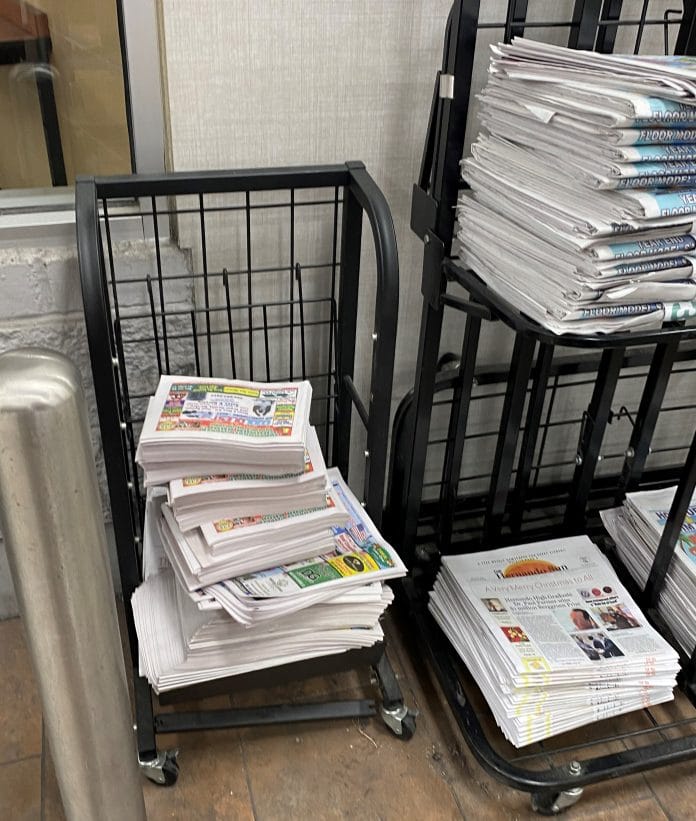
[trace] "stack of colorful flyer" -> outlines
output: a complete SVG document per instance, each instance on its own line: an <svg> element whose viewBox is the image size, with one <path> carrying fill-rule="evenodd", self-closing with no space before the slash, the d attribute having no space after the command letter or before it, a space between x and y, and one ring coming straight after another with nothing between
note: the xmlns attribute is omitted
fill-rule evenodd
<svg viewBox="0 0 696 821"><path fill-rule="evenodd" d="M479 118L484 128L463 164L463 176L470 189L461 194L458 210L461 261L513 308L556 333L607 333L659 327L662 323L696 316L696 235L692 227L696 208L696 59L597 54L514 38L512 44L493 45L488 82L480 97Z"/></svg>
<svg viewBox="0 0 696 821"><path fill-rule="evenodd" d="M217 474L263 474L268 476L303 475L305 467L312 387L309 382L289 383L264 383L195 377L162 376L155 394L150 400L135 459L143 468L146 486L163 484L173 480Z"/></svg>
<svg viewBox="0 0 696 821"><path fill-rule="evenodd" d="M373 645L384 637L378 620L394 596L384 582L407 573L396 552L383 538L336 469L326 470L322 457L311 449L318 444L311 428L307 427L307 450L322 483L321 505L265 513L246 508L248 504L260 506L271 503L276 486L282 489L287 505L306 504L305 492L317 494L316 480L307 492L306 470L292 477L304 487L289 490L290 478L266 473L276 445L271 438L259 447L249 484L238 485L237 472L223 466L225 486L210 508L223 518L204 522L194 517L195 526L183 530L179 519L190 525L193 508L174 510L182 485L169 470L167 487L148 487L144 533L143 580L131 599L140 648L140 668L157 692L263 668ZM163 449L157 451L158 464L145 461L146 476L161 470ZM199 453L200 474L207 477L212 471ZM180 453L177 471L185 469ZM181 378L173 378L178 386L185 384Z"/></svg>
<svg viewBox="0 0 696 821"><path fill-rule="evenodd" d="M594 721L672 700L679 664L678 654L650 625L617 577L608 560L587 537L580 536L445 558L430 596L429 609L473 675L507 739L518 748Z"/></svg>
<svg viewBox="0 0 696 821"><path fill-rule="evenodd" d="M602 520L615 545L619 556L641 588L646 584L676 490L675 486L667 489L629 493L622 507L606 510L601 513ZM690 655L696 644L696 613L693 606L696 601L696 497L693 497L688 509L658 602L658 610L684 652Z"/></svg>

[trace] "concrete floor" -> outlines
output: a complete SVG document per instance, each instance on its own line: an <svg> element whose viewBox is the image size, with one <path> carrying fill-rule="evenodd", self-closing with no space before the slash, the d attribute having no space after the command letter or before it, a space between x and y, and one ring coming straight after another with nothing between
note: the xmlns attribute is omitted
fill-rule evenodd
<svg viewBox="0 0 696 821"><path fill-rule="evenodd" d="M479 767L452 724L439 692L427 674L414 668L417 650L401 637L405 630L388 623L391 656L410 706L419 709L417 736L407 744L392 736L378 719L186 734L169 738L164 747L180 747L181 774L175 787L162 788L143 781L149 820L179 819L209 821L220 819L314 819L492 819L540 818L529 810L529 797L499 784ZM0 622L0 820L5 821L58 821L64 817L50 759L42 745L40 709L19 620ZM616 819L696 819L696 784L691 763L591 786L565 818L604 821ZM234 704L316 698L330 693L333 698L351 698L374 694L364 671L347 673L235 699ZM603 722L592 729L606 734L645 727L650 718L640 713L618 720ZM652 711L660 721L695 715L690 705L681 696L674 704ZM620 749L631 740L598 747L593 754ZM206 701L210 708L230 705L228 697ZM562 741L587 740L588 729ZM512 755L515 751L500 739L500 751Z"/></svg>

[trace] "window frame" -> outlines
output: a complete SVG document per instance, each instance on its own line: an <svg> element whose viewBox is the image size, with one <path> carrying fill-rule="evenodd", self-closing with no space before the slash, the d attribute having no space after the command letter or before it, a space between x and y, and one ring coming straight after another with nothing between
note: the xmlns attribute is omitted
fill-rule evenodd
<svg viewBox="0 0 696 821"><path fill-rule="evenodd" d="M165 169L165 124L162 88L157 0L115 0L121 48L126 113L130 147L132 171L138 173L162 173ZM0 248L34 245L56 245L75 244L74 186L59 187L11 189L0 191ZM143 236L143 220L133 219L132 230L134 238ZM130 208L135 216L139 209L137 203L131 203Z"/></svg>

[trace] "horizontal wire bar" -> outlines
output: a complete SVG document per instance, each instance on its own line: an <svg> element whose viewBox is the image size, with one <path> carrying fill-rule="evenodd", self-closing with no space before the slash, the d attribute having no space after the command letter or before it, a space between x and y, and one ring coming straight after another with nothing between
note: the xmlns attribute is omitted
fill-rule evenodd
<svg viewBox="0 0 696 821"><path fill-rule="evenodd" d="M200 208L166 209L157 209L156 213L151 210L134 210L130 213L111 213L107 216L109 221L121 219L131 219L135 217L149 217L167 215L175 216L188 214L200 215ZM250 205L222 206L216 206L204 207L203 213L226 212L269 209L278 208L290 208L290 201L278 203L262 203ZM335 206L335 199L325 200L299 201L294 204L299 207L323 205ZM104 215L100 213L100 221L105 221ZM196 196L190 194L180 196ZM340 198L339 203L344 202Z"/></svg>
<svg viewBox="0 0 696 821"><path fill-rule="evenodd" d="M640 26L657 25L661 26L670 25L677 25L682 22L682 18L656 19L642 21L638 20L600 20L596 22L597 27L610 27ZM581 22L567 21L541 21L537 22L525 21L513 21L513 26L517 28L578 28ZM505 22L478 23L478 29L506 29L507 23Z"/></svg>
<svg viewBox="0 0 696 821"><path fill-rule="evenodd" d="M255 325L251 327L251 331L255 333L264 331L266 326L268 330L279 330L291 327L289 323L266 325ZM141 344L156 341L155 336L146 336L144 337L137 337L121 341L123 345ZM331 319L322 320L305 321L305 327L328 325L333 324ZM192 339L192 335L189 331L188 333L167 333L167 339ZM224 335L229 337L229 329L222 329L220 330L209 330L210 336L217 336ZM232 330L232 334L248 333L249 326Z"/></svg>
<svg viewBox="0 0 696 821"><path fill-rule="evenodd" d="M237 276L252 274L271 273L285 273L293 270L291 266L283 266L281 267L255 268L230 271L231 270L225 270L218 272L208 272L208 278L214 277ZM184 273L182 274L167 275L162 277L163 282L204 278L206 274L200 273ZM110 279L106 282L111 286L117 286L143 283L147 281L147 277L117 279L115 280ZM302 270L333 269L333 263L315 263L313 264L302 264ZM337 262L335 266L340 267L340 262Z"/></svg>
<svg viewBox="0 0 696 821"><path fill-rule="evenodd" d="M321 373L309 374L305 377L307 381L315 379L325 379L329 377L335 377L335 372L327 373ZM152 393L140 393L136 394L129 394L130 401L141 399L149 399L152 395ZM227 377L219 377L211 376L210 379L214 381L216 379L227 379ZM287 381L282 377L273 379L274 382ZM312 401L318 400L321 397L316 397L312 396ZM182 374L183 377L188 375ZM286 380L289 381L289 376Z"/></svg>
<svg viewBox="0 0 696 821"><path fill-rule="evenodd" d="M299 304L299 300L277 300L279 301L259 302L241 304L204 307L199 307L194 309L188 308L173 310L158 311L134 314L120 317L121 325L126 321L131 321L164 317L167 318L184 315L189 316L193 313L200 314L216 313L231 310L247 310L257 308L283 307L293 304ZM304 304L310 304L331 303L331 297L304 298Z"/></svg>

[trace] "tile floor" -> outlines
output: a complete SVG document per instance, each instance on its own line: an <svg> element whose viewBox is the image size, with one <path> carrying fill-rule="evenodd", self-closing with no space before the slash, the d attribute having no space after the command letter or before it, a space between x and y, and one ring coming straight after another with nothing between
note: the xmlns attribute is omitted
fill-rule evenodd
<svg viewBox="0 0 696 821"><path fill-rule="evenodd" d="M416 736L407 744L393 737L377 719L248 729L189 734L168 740L167 746L179 746L181 773L176 786L164 789L143 781L149 821L176 819L188 821L322 819L476 819L489 820L540 818L529 811L529 798L498 783L481 769L452 727L438 690L424 673L417 675L412 661L417 651L401 638L405 631L389 624L390 653L409 704L420 711ZM5 821L65 821L50 759L42 747L40 709L19 620L0 621L0 820ZM691 763L588 787L582 800L564 817L597 821L671 819L678 821L696 818L696 784ZM331 691L333 698L352 698L371 691L367 676L358 672L292 685L264 695L268 702L316 697ZM693 714L691 706L682 699L662 709L662 720ZM642 727L643 713L626 718L622 729ZM205 702L210 707L229 705L227 696ZM250 704L257 695L247 694L243 699ZM501 740L501 750L510 754L510 748Z"/></svg>

